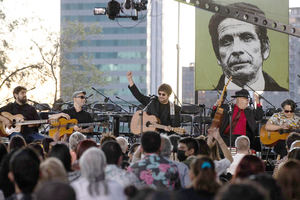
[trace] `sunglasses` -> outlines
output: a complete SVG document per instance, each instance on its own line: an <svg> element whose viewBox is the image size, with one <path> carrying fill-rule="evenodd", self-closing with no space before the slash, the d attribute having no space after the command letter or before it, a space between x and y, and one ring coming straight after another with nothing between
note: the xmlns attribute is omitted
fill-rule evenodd
<svg viewBox="0 0 300 200"><path fill-rule="evenodd" d="M166 96L166 94L164 93L158 93L159 96Z"/></svg>
<svg viewBox="0 0 300 200"><path fill-rule="evenodd" d="M291 110L284 110L285 113L293 113L293 111Z"/></svg>
<svg viewBox="0 0 300 200"><path fill-rule="evenodd" d="M75 98L86 99L86 97L84 96L78 96Z"/></svg>

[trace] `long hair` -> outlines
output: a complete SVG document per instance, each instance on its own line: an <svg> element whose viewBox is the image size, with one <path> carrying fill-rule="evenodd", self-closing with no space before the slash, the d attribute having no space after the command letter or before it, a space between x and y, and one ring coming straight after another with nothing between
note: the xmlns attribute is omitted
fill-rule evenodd
<svg viewBox="0 0 300 200"><path fill-rule="evenodd" d="M105 175L106 159L105 155L103 151L95 147L91 147L83 153L82 157L80 158L79 163L82 175L82 177L84 177L88 180L89 184L88 187L88 191L91 196L107 195L108 193L108 186L105 180Z"/></svg>
<svg viewBox="0 0 300 200"><path fill-rule="evenodd" d="M205 156L198 156L191 164L191 172L194 176L192 183L193 188L197 191L203 190L208 192L211 193L216 193L220 186L217 182L216 179L216 175L214 162L209 157Z"/></svg>
<svg viewBox="0 0 300 200"><path fill-rule="evenodd" d="M286 199L289 200L293 200L300 199L300 178L299 173L300 165L300 161L291 159L292 160L287 161L282 167L280 167L278 172L277 179L278 184L281 186L283 194L284 194Z"/></svg>
<svg viewBox="0 0 300 200"><path fill-rule="evenodd" d="M265 172L265 165L261 159L255 156L251 155L247 155L245 156L244 156L237 167L236 171L234 175L233 180L237 179L238 178L243 179L248 177L251 175L257 174Z"/></svg>

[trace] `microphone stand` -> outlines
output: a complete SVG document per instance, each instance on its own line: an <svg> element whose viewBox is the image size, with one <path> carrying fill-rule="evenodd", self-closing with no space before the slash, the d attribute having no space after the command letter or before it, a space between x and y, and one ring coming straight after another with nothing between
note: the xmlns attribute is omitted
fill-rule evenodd
<svg viewBox="0 0 300 200"><path fill-rule="evenodd" d="M141 127L140 125L141 134L143 134L143 114L145 111L146 113L149 107L151 103L152 105L152 103L157 97L154 95L150 97L150 102L143 108L145 109L141 109L141 111L139 115L140 115Z"/></svg>
<svg viewBox="0 0 300 200"><path fill-rule="evenodd" d="M51 110L51 108L46 106L43 104L41 104L33 100L29 99L26 99L29 101L33 103L35 104L33 105L40 105L41 107L42 108L46 110Z"/></svg>
<svg viewBox="0 0 300 200"><path fill-rule="evenodd" d="M122 98L118 96L115 96L116 98L121 100L132 106L133 110L134 113L134 109L135 107L141 109L143 109L141 107L130 102L125 100ZM129 106L129 108L129 113L131 110Z"/></svg>
<svg viewBox="0 0 300 200"><path fill-rule="evenodd" d="M105 102L109 101L114 105L117 107L122 108L120 109L126 112L126 113L130 113L129 112L113 101L108 97L106 96L98 90L93 87L91 87L92 89L105 98Z"/></svg>
<svg viewBox="0 0 300 200"><path fill-rule="evenodd" d="M229 108L228 112L229 118L229 135L230 133L229 138L229 143L230 151L231 153L232 141L232 115L233 111L232 108L232 104L231 100L228 104Z"/></svg>

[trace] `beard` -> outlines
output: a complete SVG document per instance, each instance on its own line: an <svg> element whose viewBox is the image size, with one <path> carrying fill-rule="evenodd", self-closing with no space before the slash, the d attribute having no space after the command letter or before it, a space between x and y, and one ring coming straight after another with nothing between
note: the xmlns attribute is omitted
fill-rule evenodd
<svg viewBox="0 0 300 200"><path fill-rule="evenodd" d="M18 98L18 101L23 104L25 104L27 102L27 98L25 97L21 98Z"/></svg>

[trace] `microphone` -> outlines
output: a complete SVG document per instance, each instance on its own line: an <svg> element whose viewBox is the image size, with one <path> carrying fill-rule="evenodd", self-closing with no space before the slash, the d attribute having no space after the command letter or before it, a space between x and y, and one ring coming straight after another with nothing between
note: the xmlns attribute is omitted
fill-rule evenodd
<svg viewBox="0 0 300 200"><path fill-rule="evenodd" d="M131 7L131 0L125 0L124 5L125 9L130 9Z"/></svg>
<svg viewBox="0 0 300 200"><path fill-rule="evenodd" d="M85 98L88 99L94 95L95 94L91 94L87 97Z"/></svg>

